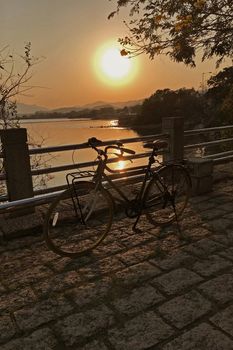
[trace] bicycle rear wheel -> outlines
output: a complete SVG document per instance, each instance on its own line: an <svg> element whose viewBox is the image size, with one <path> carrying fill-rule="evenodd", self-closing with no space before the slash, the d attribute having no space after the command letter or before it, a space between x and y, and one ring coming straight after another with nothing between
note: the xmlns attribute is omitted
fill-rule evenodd
<svg viewBox="0 0 233 350"><path fill-rule="evenodd" d="M69 188L58 196L52 203L47 213L44 224L44 235L45 241L49 249L62 256L67 256L73 258L86 254L98 246L105 237L109 231L112 223L113 210L113 206L111 198L107 191L102 188L97 188L96 184L90 182L80 181L75 183L75 186Z"/></svg>
<svg viewBox="0 0 233 350"><path fill-rule="evenodd" d="M187 204L190 195L191 185L189 176L187 172L183 166L173 164L169 164L159 169L157 173L149 183L145 193L144 200L144 206L148 220L152 223L161 225L170 223L181 216Z"/></svg>

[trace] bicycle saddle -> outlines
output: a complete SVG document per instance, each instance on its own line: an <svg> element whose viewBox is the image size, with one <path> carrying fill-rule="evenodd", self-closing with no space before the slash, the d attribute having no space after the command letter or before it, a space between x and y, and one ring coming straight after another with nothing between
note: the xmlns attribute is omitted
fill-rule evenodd
<svg viewBox="0 0 233 350"><path fill-rule="evenodd" d="M93 137L91 138L89 138L88 141L88 145L93 146L97 146L102 144L102 141L97 139L98 138Z"/></svg>
<svg viewBox="0 0 233 350"><path fill-rule="evenodd" d="M168 142L164 140L154 140L156 141L146 143L142 146L145 148L148 148L157 150L165 148L168 146Z"/></svg>

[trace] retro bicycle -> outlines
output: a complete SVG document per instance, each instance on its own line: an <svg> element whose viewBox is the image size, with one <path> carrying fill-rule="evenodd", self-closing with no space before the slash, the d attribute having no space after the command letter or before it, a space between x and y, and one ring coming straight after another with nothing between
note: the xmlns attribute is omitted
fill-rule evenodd
<svg viewBox="0 0 233 350"><path fill-rule="evenodd" d="M114 153L118 160L124 160L124 154L136 154L133 150L124 147L120 142L107 146L103 149L102 142L93 137L88 140L88 145L97 152L98 165L95 171L83 171L67 174L68 188L63 192L51 203L44 221L44 238L48 248L59 255L74 258L89 253L99 245L110 231L114 216L114 212L124 212L127 217L136 218L132 229L135 229L141 215L145 214L152 224L166 225L180 218L187 204L189 198L191 185L189 173L183 164L168 163L163 165L158 161L157 154L158 150L168 147L165 140L158 140L144 144L145 148L151 149L147 165L144 169L144 176L142 181L137 184L137 192L133 199L126 192L110 178L109 173L116 173L121 171L111 169L108 164L108 158L110 151ZM93 176L91 181L86 181L85 177ZM113 197L113 189L118 195ZM152 165L157 162L158 168Z"/></svg>

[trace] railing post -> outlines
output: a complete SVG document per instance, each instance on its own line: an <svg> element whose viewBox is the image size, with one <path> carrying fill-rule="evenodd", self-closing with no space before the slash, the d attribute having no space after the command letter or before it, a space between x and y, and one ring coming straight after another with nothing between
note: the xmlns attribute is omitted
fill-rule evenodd
<svg viewBox="0 0 233 350"><path fill-rule="evenodd" d="M213 160L211 159L194 158L190 158L188 161L190 172L192 184L192 194L193 196L197 195L201 195L209 192L212 191L213 183Z"/></svg>
<svg viewBox="0 0 233 350"><path fill-rule="evenodd" d="M2 145L4 161L4 166L6 174L6 178L8 195L10 201L33 197L33 186L31 172L29 151L27 141L27 132L25 128L16 128L14 129L1 130L0 133Z"/></svg>
<svg viewBox="0 0 233 350"><path fill-rule="evenodd" d="M183 160L184 152L184 121L183 117L170 117L168 118L163 118L162 121L162 132L165 133L169 134L169 152L165 154L163 159L165 162L173 160L177 161L181 161Z"/></svg>

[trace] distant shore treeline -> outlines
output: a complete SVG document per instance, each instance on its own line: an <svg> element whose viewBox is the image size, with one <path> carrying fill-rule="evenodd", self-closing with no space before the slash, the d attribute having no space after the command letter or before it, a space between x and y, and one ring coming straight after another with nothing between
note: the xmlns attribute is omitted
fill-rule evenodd
<svg viewBox="0 0 233 350"><path fill-rule="evenodd" d="M101 119L120 119L128 115L136 115L140 109L140 105L133 106L120 108L109 107L93 108L84 109L76 111L75 110L67 112L61 112L51 111L53 112L45 111L39 111L29 115L25 115L21 116L21 119L54 119L65 118L74 119L78 118Z"/></svg>
<svg viewBox="0 0 233 350"><path fill-rule="evenodd" d="M118 108L111 106L105 106L64 112L56 111L44 111L21 117L24 119L52 119L65 118L74 119L79 118L102 119L119 119L119 126L129 127L141 133L139 134L155 131L160 131L163 117L169 117L182 116L184 119L185 129L222 125L233 124L233 66L224 69L214 76L209 79L206 86L202 86L201 92L194 89L183 88L176 90L166 89L158 90L140 104Z"/></svg>

